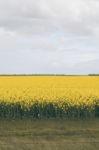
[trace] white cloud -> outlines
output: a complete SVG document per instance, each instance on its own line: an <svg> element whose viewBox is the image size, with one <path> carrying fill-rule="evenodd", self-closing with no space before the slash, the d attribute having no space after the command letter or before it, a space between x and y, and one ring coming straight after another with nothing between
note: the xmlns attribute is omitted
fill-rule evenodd
<svg viewBox="0 0 99 150"><path fill-rule="evenodd" d="M90 72L92 65L92 71L94 67L93 63L94 64L93 60L98 59L99 57L99 41L98 43L99 35L99 0L74 0L76 1L70 0L31 0L0 0L0 67L0 73L30 73L34 72L41 73L79 73L77 74L83 73ZM83 66L91 61L90 69L86 71ZM76 70L76 65L80 65L81 69ZM95 67L98 71L98 64L99 66L98 60Z"/></svg>

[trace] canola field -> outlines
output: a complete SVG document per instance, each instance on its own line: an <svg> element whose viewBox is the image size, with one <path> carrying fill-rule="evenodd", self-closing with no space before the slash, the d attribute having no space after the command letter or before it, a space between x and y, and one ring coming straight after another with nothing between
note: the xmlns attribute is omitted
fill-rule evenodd
<svg viewBox="0 0 99 150"><path fill-rule="evenodd" d="M0 118L53 118L88 118L99 117L99 77L97 76L0 76Z"/></svg>

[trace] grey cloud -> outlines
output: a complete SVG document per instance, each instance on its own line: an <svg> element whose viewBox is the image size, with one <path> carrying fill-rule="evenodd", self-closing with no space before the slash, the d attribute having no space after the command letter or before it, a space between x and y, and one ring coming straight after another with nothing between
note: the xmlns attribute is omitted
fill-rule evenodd
<svg viewBox="0 0 99 150"><path fill-rule="evenodd" d="M94 63L93 60L99 59L99 41L98 43L99 35L99 1L97 0L63 0L0 0L0 66L0 71L5 73L9 72L14 73L12 72L25 73L32 73L33 71L39 73L52 73L79 73L77 74L90 72L92 68L93 71L98 70L98 60ZM89 70L88 68L86 64L90 64ZM93 68L95 64L95 69Z"/></svg>
<svg viewBox="0 0 99 150"><path fill-rule="evenodd" d="M95 60L86 61L82 63L76 64L74 68L73 67L73 71L75 67L75 72L77 72L79 74L95 74L93 73L98 74L99 72L97 65L98 67L99 65L99 59L93 59Z"/></svg>
<svg viewBox="0 0 99 150"><path fill-rule="evenodd" d="M39 0L38 1L32 0L21 0L19 1L13 0L4 1L6 0L0 2L0 26L7 28L9 30L17 30L20 32L26 33L26 29L29 33L42 32L48 32L52 31L56 29L59 31L63 31L67 35L71 34L75 36L76 35L89 35L94 33L94 31L93 27L96 26L98 27L99 23L97 21L99 17L99 12L98 8L99 6L99 2L97 1L91 0L84 1L86 0L77 0L74 2L71 0L69 2L66 0L59 1L55 0L46 0L48 1L42 0L43 1Z"/></svg>

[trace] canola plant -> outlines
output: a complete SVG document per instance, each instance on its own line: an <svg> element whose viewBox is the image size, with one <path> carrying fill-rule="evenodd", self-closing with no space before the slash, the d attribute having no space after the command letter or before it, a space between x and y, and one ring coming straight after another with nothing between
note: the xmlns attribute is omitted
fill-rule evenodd
<svg viewBox="0 0 99 150"><path fill-rule="evenodd" d="M97 76L0 76L0 117L3 118L86 118L99 117L99 77Z"/></svg>

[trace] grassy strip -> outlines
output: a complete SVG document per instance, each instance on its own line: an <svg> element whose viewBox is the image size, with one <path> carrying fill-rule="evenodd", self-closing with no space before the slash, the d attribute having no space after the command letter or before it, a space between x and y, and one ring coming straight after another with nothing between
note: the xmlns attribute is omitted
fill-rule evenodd
<svg viewBox="0 0 99 150"><path fill-rule="evenodd" d="M48 150L94 150L98 150L99 148L99 119L95 119L81 120L73 120L53 119L40 119L42 120L34 119L30 120L30 119L17 120L13 120L1 119L0 122L0 150Z"/></svg>

